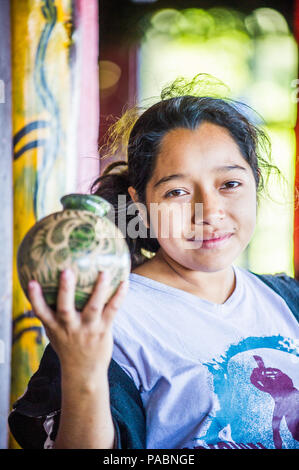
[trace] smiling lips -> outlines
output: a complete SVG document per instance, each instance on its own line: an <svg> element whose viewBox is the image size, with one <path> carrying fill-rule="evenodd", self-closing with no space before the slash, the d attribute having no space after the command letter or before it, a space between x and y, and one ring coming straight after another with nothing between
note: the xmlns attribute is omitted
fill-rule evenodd
<svg viewBox="0 0 299 470"><path fill-rule="evenodd" d="M216 234L213 235L213 238L201 239L196 239L195 237L187 240L195 244L199 244L203 248L211 248L219 246L225 242L227 240L234 234L232 233L225 233L227 234L223 234L216 236L215 237Z"/></svg>

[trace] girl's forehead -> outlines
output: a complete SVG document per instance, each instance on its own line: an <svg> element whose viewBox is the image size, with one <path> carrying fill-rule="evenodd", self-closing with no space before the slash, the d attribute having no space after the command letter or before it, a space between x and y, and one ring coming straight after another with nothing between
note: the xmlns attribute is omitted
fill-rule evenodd
<svg viewBox="0 0 299 470"><path fill-rule="evenodd" d="M160 154L169 149L173 151L178 148L181 150L185 148L187 150L194 147L195 148L204 149L213 148L218 146L225 147L235 147L238 151L238 146L227 128L208 122L202 122L196 129L180 128L172 129L165 134L161 140L160 149Z"/></svg>
<svg viewBox="0 0 299 470"><path fill-rule="evenodd" d="M174 129L168 132L163 138L157 156L154 175L158 177L160 173L166 170L179 171L189 167L191 171L201 167L205 169L228 165L238 165L250 168L242 154L238 145L234 140L226 128L210 123L204 122L197 129L193 130L182 128Z"/></svg>

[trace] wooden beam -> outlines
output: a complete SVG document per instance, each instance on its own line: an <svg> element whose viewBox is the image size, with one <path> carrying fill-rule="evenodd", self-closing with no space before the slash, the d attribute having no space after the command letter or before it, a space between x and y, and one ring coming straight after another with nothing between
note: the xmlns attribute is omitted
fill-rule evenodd
<svg viewBox="0 0 299 470"><path fill-rule="evenodd" d="M0 186L1 190L0 195L1 214L0 221L0 245L1 249L0 274L0 398L0 448L7 448L8 444L8 435L7 418L9 410L10 393L11 336L12 314L12 235L13 231L12 220L13 210L12 187L12 137L11 94L11 57L10 34L10 0L2 0L0 11L0 124L0 141L1 145L0 166Z"/></svg>
<svg viewBox="0 0 299 470"><path fill-rule="evenodd" d="M99 176L100 169L100 165L98 153L99 119L100 96L99 95L99 73L98 66L99 44L98 5L98 0L76 0L76 24L77 38L76 53L77 57L75 74L77 82L76 91L78 94L78 99L74 106L75 111L78 115L76 131L77 139L77 192L89 193L91 185L95 179Z"/></svg>

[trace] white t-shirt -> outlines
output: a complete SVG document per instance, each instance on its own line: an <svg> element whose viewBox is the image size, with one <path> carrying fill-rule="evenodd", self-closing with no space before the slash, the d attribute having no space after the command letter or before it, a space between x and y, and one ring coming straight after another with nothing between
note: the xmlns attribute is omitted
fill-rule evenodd
<svg viewBox="0 0 299 470"><path fill-rule="evenodd" d="M134 273L130 273L130 286L126 297L115 318L113 327L114 341L113 358L133 380L140 392L146 414L146 447L151 449L202 448L299 448L299 329L297 321L283 299L253 274L235 265L236 286L234 291L224 304L219 305L200 298L190 293Z"/></svg>

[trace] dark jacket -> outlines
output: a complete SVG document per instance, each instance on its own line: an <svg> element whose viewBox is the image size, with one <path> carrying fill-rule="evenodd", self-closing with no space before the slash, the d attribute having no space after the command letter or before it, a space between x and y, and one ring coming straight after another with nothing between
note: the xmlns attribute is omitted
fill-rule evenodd
<svg viewBox="0 0 299 470"><path fill-rule="evenodd" d="M13 405L13 409L8 417L8 421L11 432L21 447L27 449L47 448L49 438L54 442L57 432L59 423L61 399L60 363L57 355L49 343L45 349L39 368L30 380L26 392ZM116 431L117 449L146 449L146 420L141 397L134 383L112 358L109 368L108 375L110 391L110 402L112 415ZM259 275L255 274L284 299L298 321L299 321L299 282L283 274L269 275Z"/></svg>

